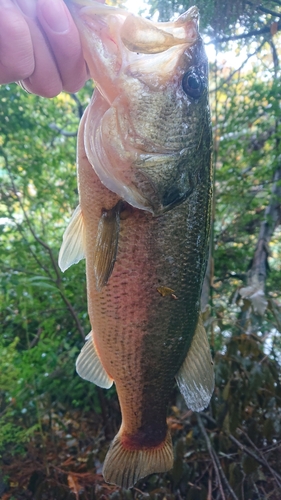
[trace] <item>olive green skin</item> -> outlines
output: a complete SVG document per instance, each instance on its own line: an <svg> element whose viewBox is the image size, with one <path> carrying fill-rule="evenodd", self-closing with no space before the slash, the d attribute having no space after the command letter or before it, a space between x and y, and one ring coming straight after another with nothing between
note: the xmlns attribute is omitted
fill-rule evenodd
<svg viewBox="0 0 281 500"><path fill-rule="evenodd" d="M185 50L179 59L174 77L156 91L151 92L149 87L141 86L139 101L134 100L132 95L127 90L126 99L132 100L129 116L118 119L120 124L124 120L135 124L136 130L132 129L130 139L126 143L134 143L134 147L141 151L139 158L133 165L133 182L147 201L147 208L155 215L159 215L182 202L193 193L199 183L204 183L207 190L212 176L211 168L211 155L212 143L210 113L208 99L208 64L202 41L199 37L197 43ZM194 70L201 78L202 92L199 98L194 98L186 93L183 89L183 82L186 76L190 75Z"/></svg>

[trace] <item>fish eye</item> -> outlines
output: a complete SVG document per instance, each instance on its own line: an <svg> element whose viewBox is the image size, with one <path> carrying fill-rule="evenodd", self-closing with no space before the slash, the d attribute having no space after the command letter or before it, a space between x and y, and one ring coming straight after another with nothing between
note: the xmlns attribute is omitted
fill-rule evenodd
<svg viewBox="0 0 281 500"><path fill-rule="evenodd" d="M194 70L191 70L184 74L182 82L182 86L185 93L189 96L194 98L198 98L202 95L204 87L203 84L201 76Z"/></svg>

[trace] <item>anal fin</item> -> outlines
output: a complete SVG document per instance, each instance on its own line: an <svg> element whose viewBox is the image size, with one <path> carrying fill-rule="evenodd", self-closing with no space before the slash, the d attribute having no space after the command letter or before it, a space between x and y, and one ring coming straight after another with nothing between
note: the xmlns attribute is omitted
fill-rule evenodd
<svg viewBox="0 0 281 500"><path fill-rule="evenodd" d="M122 202L118 202L116 206L109 210L104 209L99 221L95 246L94 251L94 269L96 281L96 288L99 292L108 281L113 270L116 258L118 246L118 242L120 223L120 211Z"/></svg>
<svg viewBox="0 0 281 500"><path fill-rule="evenodd" d="M102 388L109 389L113 383L113 379L108 375L103 366L99 356L96 350L92 336L92 332L86 337L86 342L81 351L77 359L76 364L76 370L79 376L84 379L93 383Z"/></svg>
<svg viewBox="0 0 281 500"><path fill-rule="evenodd" d="M60 249L58 263L61 270L63 272L67 269L73 264L75 264L85 257L85 243L84 224L83 217L80 205L78 205L71 218L67 228L63 236L63 242Z"/></svg>
<svg viewBox="0 0 281 500"><path fill-rule="evenodd" d="M176 381L188 407L189 408L194 411L201 411L208 406L214 387L214 373L213 366L208 339L201 316L199 316L197 327L189 350L185 360L181 368L176 376Z"/></svg>

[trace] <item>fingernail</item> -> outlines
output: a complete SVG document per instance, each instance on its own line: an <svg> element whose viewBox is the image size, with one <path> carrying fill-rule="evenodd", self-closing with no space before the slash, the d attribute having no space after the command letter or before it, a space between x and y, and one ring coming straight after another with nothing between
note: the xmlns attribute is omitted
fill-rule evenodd
<svg viewBox="0 0 281 500"><path fill-rule="evenodd" d="M70 25L68 15L66 8L63 3L59 0L45 0L43 3L42 1L40 6L42 14L46 22L53 31L57 33L62 33L68 30Z"/></svg>
<svg viewBox="0 0 281 500"><path fill-rule="evenodd" d="M19 7L22 12L27 16L31 18L34 18L36 15L36 2L33 0L16 0Z"/></svg>

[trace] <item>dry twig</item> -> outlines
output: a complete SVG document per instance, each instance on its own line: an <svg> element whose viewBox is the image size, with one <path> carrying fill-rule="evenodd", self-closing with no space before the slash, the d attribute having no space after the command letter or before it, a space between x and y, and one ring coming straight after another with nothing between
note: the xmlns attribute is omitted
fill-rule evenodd
<svg viewBox="0 0 281 500"><path fill-rule="evenodd" d="M203 435L209 452L211 458L213 463L213 465L217 479L219 488L221 495L221 497L225 500L225 497L222 485L222 481L223 481L225 488L229 491L230 495L233 500L238 500L237 496L231 487L225 475L215 451L212 446L212 445L205 428L199 413L197 413L197 418L198 424Z"/></svg>

